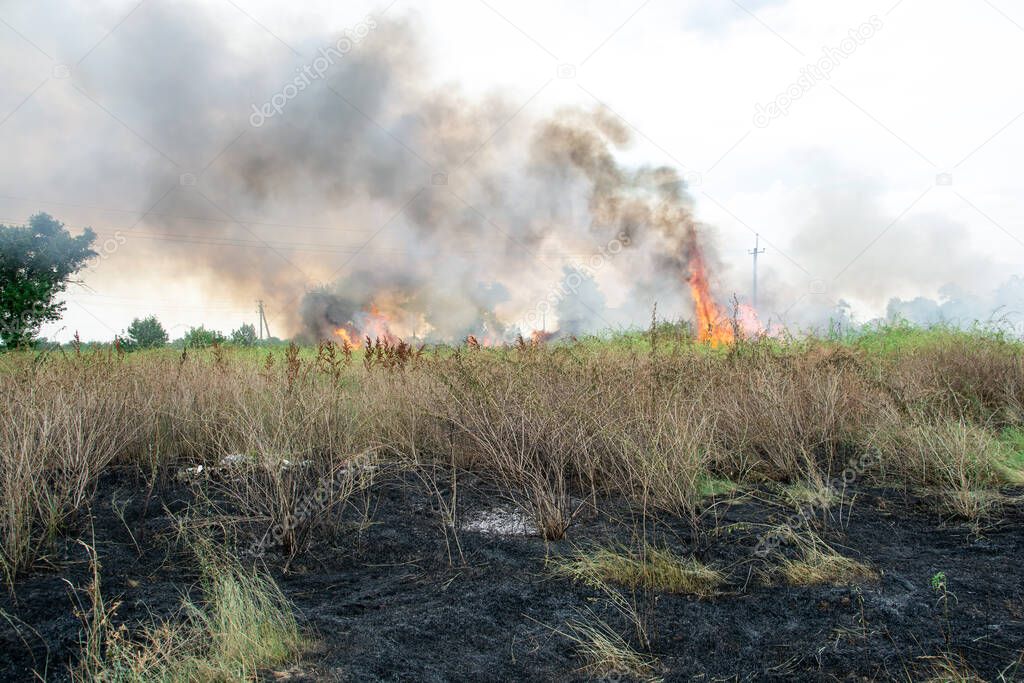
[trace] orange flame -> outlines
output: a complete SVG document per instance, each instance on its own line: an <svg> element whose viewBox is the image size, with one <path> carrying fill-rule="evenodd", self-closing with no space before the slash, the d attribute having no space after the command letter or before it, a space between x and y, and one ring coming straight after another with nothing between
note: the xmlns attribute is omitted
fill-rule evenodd
<svg viewBox="0 0 1024 683"><path fill-rule="evenodd" d="M756 309L746 304L738 304L732 320L727 311L716 302L712 294L706 264L698 242L695 228L691 225L688 229L690 275L687 280L694 301L698 341L716 347L735 343L737 333L744 338L755 338L760 336L778 334L778 329L767 329L760 321Z"/></svg>
<svg viewBox="0 0 1024 683"><path fill-rule="evenodd" d="M702 251L697 243L695 229L691 226L689 230L690 252L689 266L690 272L688 282L694 302L698 342L709 343L713 348L735 342L735 332L726 312L717 304L712 295Z"/></svg>
<svg viewBox="0 0 1024 683"><path fill-rule="evenodd" d="M361 348L364 338L378 339L392 343L396 343L401 340L391 332L389 325L389 317L385 314L375 305L370 305L369 309L364 312L362 324L358 326L351 322L334 330L333 334L354 349Z"/></svg>
<svg viewBox="0 0 1024 683"><path fill-rule="evenodd" d="M343 344L347 344L349 348L356 349L360 348L361 343L360 340L361 338L350 333L349 330L344 327L339 327L334 330L334 335L340 338Z"/></svg>
<svg viewBox="0 0 1024 683"><path fill-rule="evenodd" d="M396 343L401 340L390 331L390 318L384 313L373 303L367 313L367 318L361 336L384 340L390 343Z"/></svg>

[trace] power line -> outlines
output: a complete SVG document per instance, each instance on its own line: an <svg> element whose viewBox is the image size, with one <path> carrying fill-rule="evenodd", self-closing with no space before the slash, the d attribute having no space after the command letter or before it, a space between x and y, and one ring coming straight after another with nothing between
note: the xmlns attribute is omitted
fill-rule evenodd
<svg viewBox="0 0 1024 683"><path fill-rule="evenodd" d="M98 305L108 308L145 309L176 311L194 311L220 313L242 313L251 310L243 307L212 307L206 306L172 305L139 301L135 302L106 302L90 301L84 302L72 297L64 300L68 303Z"/></svg>
<svg viewBox="0 0 1024 683"><path fill-rule="evenodd" d="M95 297L107 299L117 299L129 301L152 302L162 302L176 304L181 301L178 299L164 299L145 297L132 297L114 294L105 294L89 291L74 291L70 293L72 296L91 297ZM231 299L205 299L213 303L214 306L235 306L236 301Z"/></svg>

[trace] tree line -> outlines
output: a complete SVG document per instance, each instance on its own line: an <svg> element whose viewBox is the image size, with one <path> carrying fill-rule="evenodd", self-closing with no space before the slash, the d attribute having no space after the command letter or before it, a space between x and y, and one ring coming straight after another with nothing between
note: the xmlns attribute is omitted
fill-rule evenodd
<svg viewBox="0 0 1024 683"><path fill-rule="evenodd" d="M22 226L0 224L0 345L5 349L32 347L40 344L39 331L44 324L60 319L67 305L58 298L70 284L79 282L75 277L89 261L99 256L93 247L97 235L88 227L79 235L71 236L64 224L45 213L38 213ZM228 335L201 325L189 329L182 338L171 342L167 331L156 317L152 315L144 318L135 318L122 336L115 340L126 350L157 348L169 345L199 348L228 343L240 346L254 346L260 343L273 343L280 340L258 340L254 324L243 324Z"/></svg>

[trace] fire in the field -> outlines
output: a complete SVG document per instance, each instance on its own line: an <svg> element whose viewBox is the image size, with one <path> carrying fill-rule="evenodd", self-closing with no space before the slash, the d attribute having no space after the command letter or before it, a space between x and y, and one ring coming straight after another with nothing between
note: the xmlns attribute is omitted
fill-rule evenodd
<svg viewBox="0 0 1024 683"><path fill-rule="evenodd" d="M735 343L737 333L746 336L754 336L761 333L763 329L755 310L746 304L737 304L732 315L715 300L709 280L707 263L697 237L696 230L692 225L688 227L689 275L687 280L694 303L696 333L698 341L716 347Z"/></svg>
<svg viewBox="0 0 1024 683"><path fill-rule="evenodd" d="M391 332L389 316L384 313L375 305L371 305L366 311L362 312L358 323L350 321L334 330L334 335L340 339L342 344L347 344L350 348L359 349L365 339L386 341L390 343L399 342L399 337Z"/></svg>

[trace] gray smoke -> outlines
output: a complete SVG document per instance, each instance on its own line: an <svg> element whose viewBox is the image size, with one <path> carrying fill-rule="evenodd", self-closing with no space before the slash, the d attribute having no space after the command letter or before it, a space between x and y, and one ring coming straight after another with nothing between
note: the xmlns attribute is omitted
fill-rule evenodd
<svg viewBox="0 0 1024 683"><path fill-rule="evenodd" d="M886 319L890 321L904 320L919 325L949 325L957 327L968 327L977 324L1012 332L1018 335L1024 333L1024 277L1013 276L992 290L981 294L974 293L954 284L948 284L940 288L938 298L918 297L906 300L897 297L889 300L886 309Z"/></svg>
<svg viewBox="0 0 1024 683"><path fill-rule="evenodd" d="M1000 311L1022 310L1022 303L1012 301L1010 282L1000 286L1011 274L994 263L982 249L968 225L932 208L943 197L938 187L920 197L921 190L903 196L895 206L884 206L880 198L886 195L886 186L824 155L813 153L805 161L808 175L816 180L811 190L794 205L795 233L790 241L769 245L769 253L760 262L759 308L763 321L770 320L794 330L826 330L829 326L847 328L885 318L902 317L920 323L943 321L963 327L1001 317ZM916 199L912 210L903 212Z"/></svg>
<svg viewBox="0 0 1024 683"><path fill-rule="evenodd" d="M157 261L186 277L203 277L219 296L245 300L263 297L276 319L275 333L327 338L338 326L360 327L374 307L386 316L397 334L448 340L483 333L505 340L570 314L573 333L596 331L645 314L655 300L672 302L685 314L688 237L696 228L685 187L673 168L625 168L615 156L633 137L624 123L605 110L564 110L539 120L502 93L480 98L432 82L421 32L412 18L367 16L348 36L310 36L285 66L261 54L242 54L227 40L212 9L153 0L140 6L113 38L75 68L70 86L96 104L92 114L109 126L99 140L116 140L132 152L123 154L89 148L89 160L73 160L83 169L103 167L107 187L145 187L140 204L150 210L135 232L152 241L140 264L122 264L123 275ZM591 283L584 292L564 288L565 267L584 268ZM290 89L308 65L332 57L322 76ZM609 312L594 283L619 289L620 310ZM125 125L119 128L100 108L115 112ZM114 192L98 203L116 204Z"/></svg>

